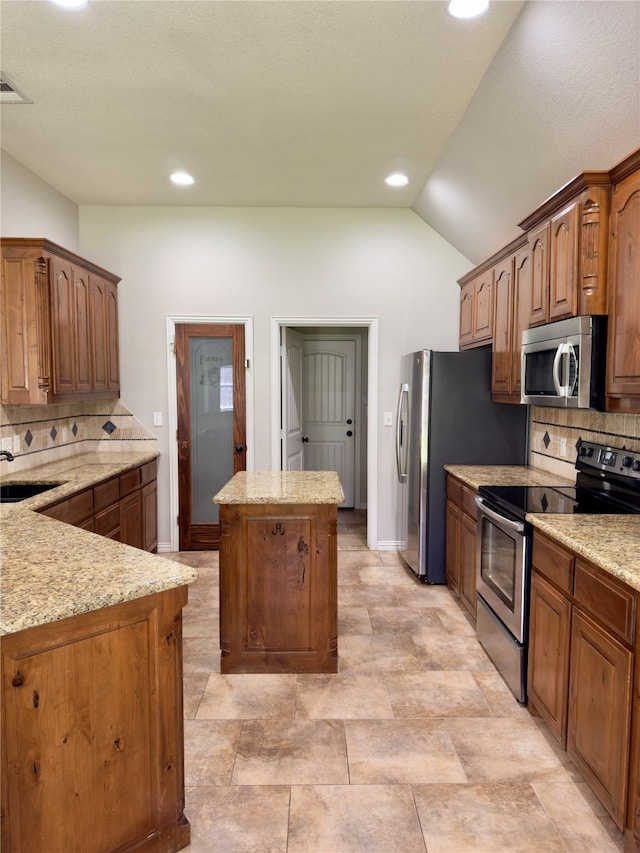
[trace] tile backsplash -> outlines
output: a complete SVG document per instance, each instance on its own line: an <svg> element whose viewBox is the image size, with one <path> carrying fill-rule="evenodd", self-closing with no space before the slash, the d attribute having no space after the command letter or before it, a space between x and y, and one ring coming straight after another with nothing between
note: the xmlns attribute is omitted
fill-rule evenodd
<svg viewBox="0 0 640 853"><path fill-rule="evenodd" d="M532 406L530 410L530 438L529 465L575 480L576 444L579 438L606 445L610 445L635 451L640 451L640 414L618 414L598 412L587 410L570 410Z"/></svg>
<svg viewBox="0 0 640 853"><path fill-rule="evenodd" d="M146 429L119 400L109 400L102 402L83 402L44 406L0 406L0 447L10 451L15 457L10 469L12 473L88 451L105 450L112 452L138 450L156 450L157 438ZM2 462L3 470L7 470L7 463Z"/></svg>

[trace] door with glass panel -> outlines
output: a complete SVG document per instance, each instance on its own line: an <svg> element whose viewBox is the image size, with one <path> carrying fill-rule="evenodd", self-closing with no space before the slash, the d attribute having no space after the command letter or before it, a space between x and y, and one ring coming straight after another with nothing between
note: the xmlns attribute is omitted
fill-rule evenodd
<svg viewBox="0 0 640 853"><path fill-rule="evenodd" d="M179 512L179 550L218 550L220 533L218 506L212 503L212 498L236 472L246 469L245 372L244 325L178 324L176 328L177 391Z"/></svg>

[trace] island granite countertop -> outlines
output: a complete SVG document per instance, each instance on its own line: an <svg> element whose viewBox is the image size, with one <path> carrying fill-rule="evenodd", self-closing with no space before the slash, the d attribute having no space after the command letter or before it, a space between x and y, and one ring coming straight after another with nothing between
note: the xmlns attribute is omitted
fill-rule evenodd
<svg viewBox="0 0 640 853"><path fill-rule="evenodd" d="M0 634L9 634L191 583L198 578L194 569L39 514L37 510L101 481L157 458L157 452L127 453L94 452L75 456L3 477L2 483L59 482L63 485L18 503L0 505L2 578L1 585Z"/></svg>
<svg viewBox="0 0 640 853"><path fill-rule="evenodd" d="M344 495L337 472L329 471L286 471L248 472L237 472L233 477L213 498L215 504L333 504L338 505L344 501Z"/></svg>

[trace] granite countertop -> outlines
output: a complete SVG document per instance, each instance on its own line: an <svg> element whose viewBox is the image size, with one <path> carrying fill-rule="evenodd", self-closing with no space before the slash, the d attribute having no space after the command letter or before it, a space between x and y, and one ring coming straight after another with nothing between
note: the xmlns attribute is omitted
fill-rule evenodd
<svg viewBox="0 0 640 853"><path fill-rule="evenodd" d="M548 486L559 485L566 486L575 484L575 479L569 479L546 471L542 469L526 466L504 465L475 465L445 464L444 469L471 487L477 489L481 486L504 486L535 485Z"/></svg>
<svg viewBox="0 0 640 853"><path fill-rule="evenodd" d="M318 472L288 471L248 472L237 472L233 477L213 498L214 503L227 504L340 504L345 500L338 474L332 471Z"/></svg>
<svg viewBox="0 0 640 853"><path fill-rule="evenodd" d="M155 459L158 453L117 453L97 452L76 456L4 477L2 483L65 481L63 485L38 496L13 504L0 504L1 548L2 571L1 584L0 634L9 634L191 583L197 579L197 572L192 568L41 515L36 510L110 477Z"/></svg>

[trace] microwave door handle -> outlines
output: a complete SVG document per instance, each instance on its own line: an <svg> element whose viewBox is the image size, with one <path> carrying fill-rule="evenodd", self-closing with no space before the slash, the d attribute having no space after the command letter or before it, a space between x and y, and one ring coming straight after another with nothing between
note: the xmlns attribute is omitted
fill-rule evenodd
<svg viewBox="0 0 640 853"><path fill-rule="evenodd" d="M408 398L408 384L404 383L401 385L398 402L396 425L396 455L398 479L401 483L406 482L407 478L406 462L407 460L406 437L404 427L403 413L407 411L407 407L402 405Z"/></svg>
<svg viewBox="0 0 640 853"><path fill-rule="evenodd" d="M520 522L513 521L496 512L488 507L483 498L479 496L475 496L475 501L481 513L485 515L495 522L498 525L518 533L523 533L525 530L525 525Z"/></svg>
<svg viewBox="0 0 640 853"><path fill-rule="evenodd" d="M566 396L571 397L575 392L576 385L579 379L578 372L578 361L574 346L567 342L566 347L567 357ZM572 363L575 364L574 379L571 383L571 369Z"/></svg>
<svg viewBox="0 0 640 853"><path fill-rule="evenodd" d="M558 396L561 397L566 395L566 387L561 383L560 371L563 355L565 351L565 344L560 344L557 348L553 363L552 374L555 389Z"/></svg>

